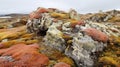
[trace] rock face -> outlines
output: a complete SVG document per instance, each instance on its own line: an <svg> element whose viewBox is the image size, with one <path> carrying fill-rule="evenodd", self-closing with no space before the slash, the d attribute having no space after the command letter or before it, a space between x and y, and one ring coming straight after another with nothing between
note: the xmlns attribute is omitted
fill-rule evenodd
<svg viewBox="0 0 120 67"><path fill-rule="evenodd" d="M18 66L22 67L22 66L26 67L30 66L29 67L33 66L40 67L45 67L48 63L49 60L48 57L47 57L44 55L39 53L38 50L39 47L38 44L27 45L23 44L19 44L15 45L9 48L5 49L1 49L0 52L1 57L0 58L1 59L0 62L0 66L3 67L8 67L13 66L11 67Z"/></svg>
<svg viewBox="0 0 120 67"><path fill-rule="evenodd" d="M32 33L34 32L35 33L39 35L43 35L44 33L44 36L46 32L45 32L52 23L52 19L48 13L43 13L41 16L43 17L40 17L37 19L28 20L27 27L28 31ZM37 13L37 15L38 15L38 14Z"/></svg>
<svg viewBox="0 0 120 67"><path fill-rule="evenodd" d="M46 45L50 46L61 51L64 51L66 47L65 44L65 40L62 38L63 34L62 32L58 30L55 26L51 25L53 26L50 26L48 30L44 39Z"/></svg>
<svg viewBox="0 0 120 67"><path fill-rule="evenodd" d="M108 45L110 41L109 37L111 37L111 35L118 37L120 36L120 27L116 25L108 23L97 23L97 22L108 21L111 17L108 18L108 14L103 14L97 15L97 20L95 15L92 19L83 21L81 21L80 16L74 9L70 10L69 13L64 12L56 9L44 9L42 12L40 9L40 14L39 12L40 17L39 18L33 17L31 18L33 19L29 19L27 25L27 30L32 33L38 34L42 34L39 32L45 32L44 38L43 38L45 46L50 46L51 48L59 50L60 52L64 52L67 56L72 58L75 62L77 65L77 67L93 67L94 63L95 63L94 60L96 60L97 56L96 55L97 52L103 51L104 48L107 47L107 43ZM95 16L95 18L96 21L95 22L91 22L91 20L95 20L94 19ZM62 65L60 63L60 65L58 64L58 67ZM55 67L57 66L57 64L56 63ZM41 9L42 9L43 8L38 8ZM94 56L92 55L93 53L94 55Z"/></svg>

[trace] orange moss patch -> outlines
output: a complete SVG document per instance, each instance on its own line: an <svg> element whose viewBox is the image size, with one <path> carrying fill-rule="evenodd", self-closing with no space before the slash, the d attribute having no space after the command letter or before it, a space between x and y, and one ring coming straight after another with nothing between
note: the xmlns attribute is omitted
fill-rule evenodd
<svg viewBox="0 0 120 67"><path fill-rule="evenodd" d="M9 48L5 49L0 49L0 55L3 56L12 56L12 58L16 61L10 62L9 61L2 59L4 60L0 60L0 66L7 66L5 65L10 66L19 66L17 67L21 66L19 67L24 66L31 66L29 67L33 66L40 67L45 67L48 63L49 60L48 57L47 57L44 55L39 53L38 48L39 50L39 48L38 44L27 45L23 44L18 44L16 45L15 45ZM3 62L7 61L6 62L6 63Z"/></svg>
<svg viewBox="0 0 120 67"><path fill-rule="evenodd" d="M88 28L83 31L94 39L99 41L106 42L108 41L108 36L104 33L96 29L92 28Z"/></svg>

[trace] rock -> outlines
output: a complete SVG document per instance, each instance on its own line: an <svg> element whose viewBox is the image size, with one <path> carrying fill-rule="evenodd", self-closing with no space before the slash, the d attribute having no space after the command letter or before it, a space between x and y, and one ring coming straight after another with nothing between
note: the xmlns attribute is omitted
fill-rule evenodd
<svg viewBox="0 0 120 67"><path fill-rule="evenodd" d="M70 9L69 14L70 19L80 20L80 17L78 13L76 13L78 12L73 9Z"/></svg>
<svg viewBox="0 0 120 67"><path fill-rule="evenodd" d="M71 66L63 62L60 62L56 64L55 63L54 67L71 67Z"/></svg>
<svg viewBox="0 0 120 67"><path fill-rule="evenodd" d="M46 34L45 39L44 37L45 44L49 46L62 52L64 51L66 47L65 44L65 40L62 38L63 34L60 30L59 30L53 25L51 25Z"/></svg>
<svg viewBox="0 0 120 67"><path fill-rule="evenodd" d="M44 54L48 57L50 57L48 58L53 60L50 60L50 64L47 66L52 65L53 67L54 63L63 62L69 64L71 66L75 67L74 60L73 62L72 58L68 57L64 54L58 50L55 49L51 47L47 46L43 44L40 45L41 49L40 47L40 53Z"/></svg>
<svg viewBox="0 0 120 67"><path fill-rule="evenodd" d="M87 34L77 33L79 34L75 34L77 35L73 37L71 46L70 46L65 50L65 54L70 57L73 58L74 58L74 60L76 63L78 67L84 67L82 66L88 67L92 67L94 64L94 60L96 60L92 58L92 57L96 58L90 54L92 53L96 53L94 52L102 51L103 49L106 45L103 43L98 42L93 40L90 36L86 35Z"/></svg>
<svg viewBox="0 0 120 67"><path fill-rule="evenodd" d="M40 12L41 16L40 18L31 20L29 18L27 25L27 29L30 33L41 34L46 33L42 36L44 36L44 44L52 49L58 50L58 51L62 52L69 57L71 57L75 62L76 65L77 63L77 67L93 67L96 62L94 61L97 60L98 60L98 53L102 51L107 46L109 46L106 44L110 44L109 41L110 38L108 38L112 35L116 37L119 37L120 35L120 28L118 25L114 25L110 23L102 23L107 21L113 17L113 15L109 15L108 13L101 12L103 13L89 14L89 16L85 15L83 16L87 16L86 20L82 22L81 21L80 17L84 15L80 14L79 14L74 10L73 9L68 12L70 13L66 13L61 11L57 9L51 8L47 8L48 12L46 11L46 7L45 9L41 9L39 10L43 12ZM52 56L49 58L57 57L58 53L57 55L53 56ZM61 59L63 60L59 62L62 62L67 59ZM49 56L52 54L48 52L47 52ZM119 42L118 38L117 41L118 42ZM83 17L84 19L86 18L84 17ZM101 23L97 23L100 22L102 22ZM118 52L117 52L118 54L120 53ZM40 34L39 36L41 36Z"/></svg>
<svg viewBox="0 0 120 67"><path fill-rule="evenodd" d="M43 13L41 17L42 18L30 20L29 18L27 25L26 23L27 27L28 32L37 34L38 35L45 35L47 30L52 23L53 23L52 20L51 16L47 13Z"/></svg>

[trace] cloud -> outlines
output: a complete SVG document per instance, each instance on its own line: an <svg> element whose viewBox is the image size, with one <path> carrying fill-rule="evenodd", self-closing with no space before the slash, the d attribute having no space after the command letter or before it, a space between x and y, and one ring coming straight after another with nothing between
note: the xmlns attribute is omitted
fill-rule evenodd
<svg viewBox="0 0 120 67"><path fill-rule="evenodd" d="M77 1L73 0L0 0L0 13L28 13L32 11L38 7L48 7L46 8L51 7L56 8L67 11L71 8L77 9L76 10L80 13L85 13L94 12L98 12L100 10L105 10L103 11L114 9L120 9L120 0L75 0Z"/></svg>

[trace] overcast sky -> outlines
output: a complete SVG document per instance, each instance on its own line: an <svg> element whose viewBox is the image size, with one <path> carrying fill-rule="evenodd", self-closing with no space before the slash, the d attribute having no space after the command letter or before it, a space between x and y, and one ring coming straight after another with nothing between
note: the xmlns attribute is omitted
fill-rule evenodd
<svg viewBox="0 0 120 67"><path fill-rule="evenodd" d="M78 13L83 13L98 12L100 10L107 11L105 10L119 9L120 11L120 0L0 0L0 14L16 13L29 13L34 10L38 7L48 7L46 8L51 7L56 8L67 11L71 8L73 8L77 10L78 11L80 12Z"/></svg>

